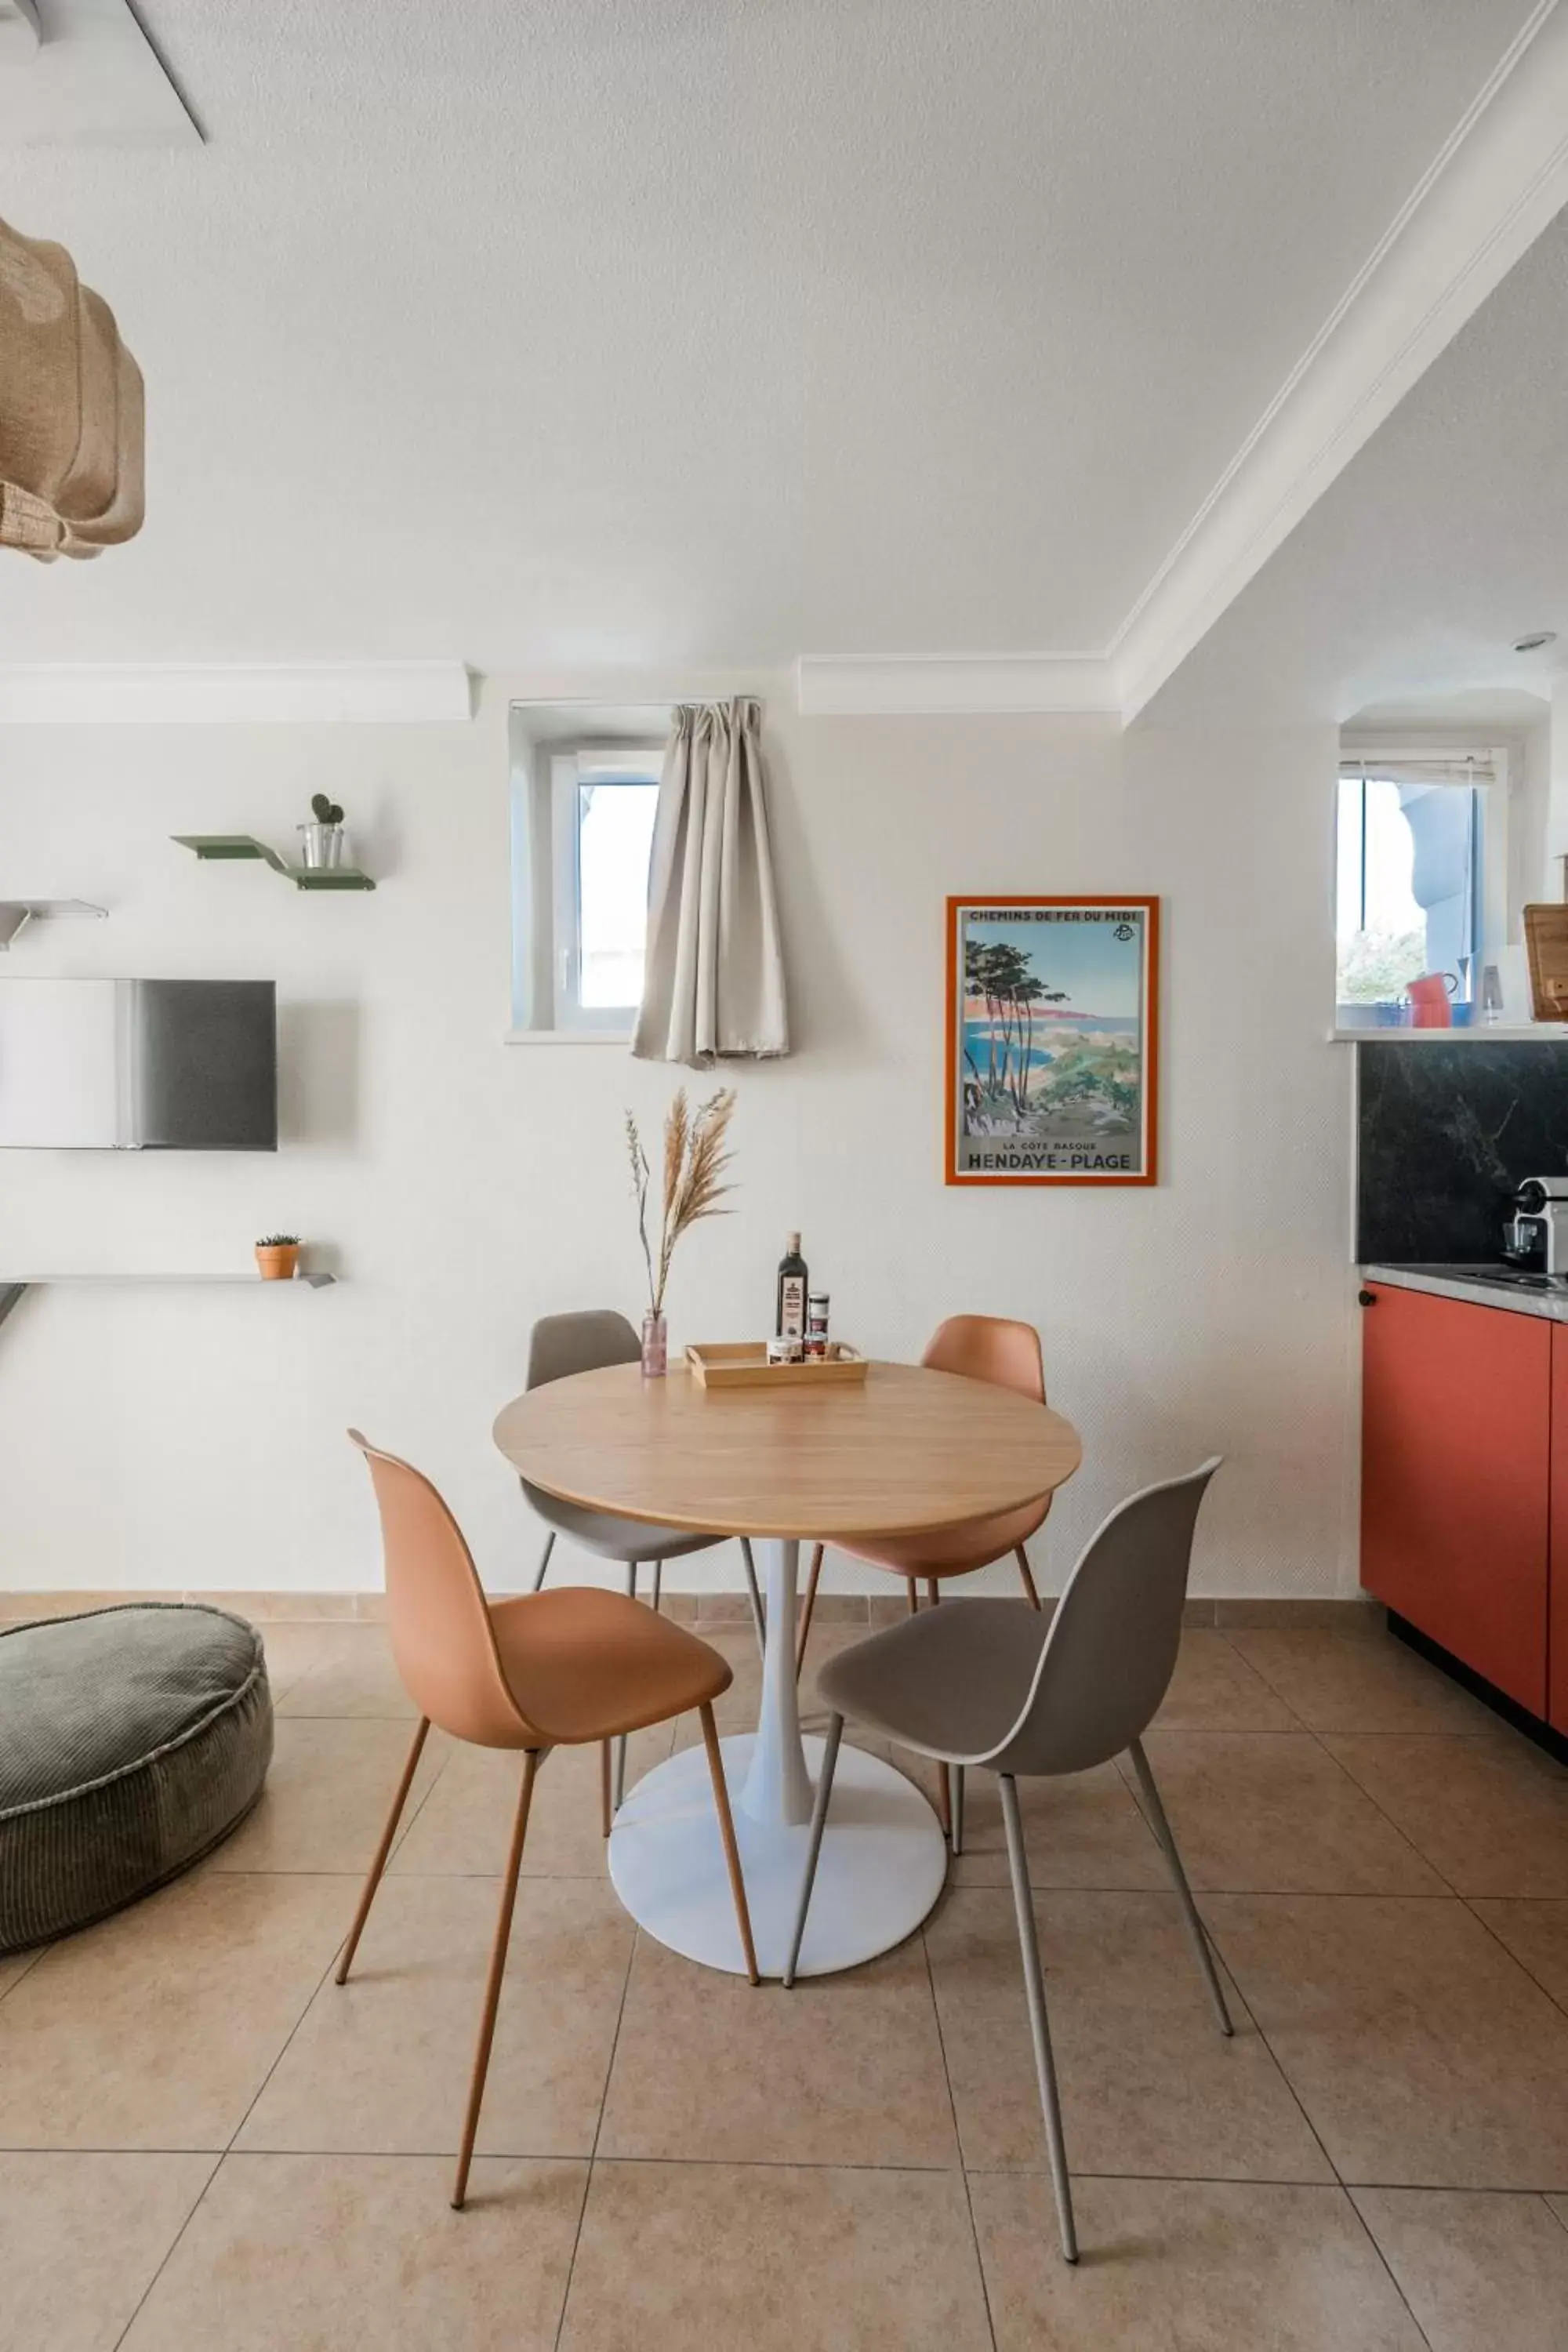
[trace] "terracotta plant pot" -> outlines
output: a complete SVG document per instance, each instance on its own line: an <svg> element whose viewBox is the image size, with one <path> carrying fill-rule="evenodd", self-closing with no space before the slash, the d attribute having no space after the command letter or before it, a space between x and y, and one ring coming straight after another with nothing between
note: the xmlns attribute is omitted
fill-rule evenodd
<svg viewBox="0 0 1568 2352"><path fill-rule="evenodd" d="M257 1244L255 1254L262 1280L290 1280L295 1277L300 1254L300 1244Z"/></svg>

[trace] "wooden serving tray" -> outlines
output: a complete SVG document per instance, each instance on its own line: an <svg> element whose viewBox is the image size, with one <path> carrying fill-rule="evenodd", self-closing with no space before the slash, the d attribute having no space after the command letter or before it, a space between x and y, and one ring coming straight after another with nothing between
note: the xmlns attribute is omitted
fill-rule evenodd
<svg viewBox="0 0 1568 2352"><path fill-rule="evenodd" d="M809 1359L795 1363L769 1364L765 1341L688 1345L685 1358L693 1376L706 1389L765 1389L789 1385L836 1386L864 1383L868 1369L867 1359L840 1343L831 1341L827 1357Z"/></svg>

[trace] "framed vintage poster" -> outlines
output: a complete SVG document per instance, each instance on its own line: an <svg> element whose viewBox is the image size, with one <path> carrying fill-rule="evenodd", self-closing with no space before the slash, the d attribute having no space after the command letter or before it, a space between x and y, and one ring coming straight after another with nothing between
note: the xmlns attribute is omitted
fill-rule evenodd
<svg viewBox="0 0 1568 2352"><path fill-rule="evenodd" d="M947 980L946 1176L949 1184L1045 1182L1152 1184L1156 1180L1159 899L1152 898L998 897L948 899Z"/></svg>

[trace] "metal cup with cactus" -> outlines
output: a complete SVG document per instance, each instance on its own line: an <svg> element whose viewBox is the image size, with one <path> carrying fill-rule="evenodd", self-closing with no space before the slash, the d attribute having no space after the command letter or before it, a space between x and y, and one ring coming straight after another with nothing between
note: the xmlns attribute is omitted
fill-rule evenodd
<svg viewBox="0 0 1568 2352"><path fill-rule="evenodd" d="M308 870L333 869L343 864L343 809L320 792L311 797L312 821L298 826L301 847L301 866Z"/></svg>

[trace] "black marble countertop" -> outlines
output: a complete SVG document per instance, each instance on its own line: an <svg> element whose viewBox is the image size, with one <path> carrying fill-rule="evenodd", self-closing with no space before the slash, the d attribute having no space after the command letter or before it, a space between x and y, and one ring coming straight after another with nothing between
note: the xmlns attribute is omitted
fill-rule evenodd
<svg viewBox="0 0 1568 2352"><path fill-rule="evenodd" d="M1518 1273L1493 1261L1483 1263L1421 1262L1414 1263L1363 1263L1359 1270L1363 1280L1568 1323L1568 1278Z"/></svg>

